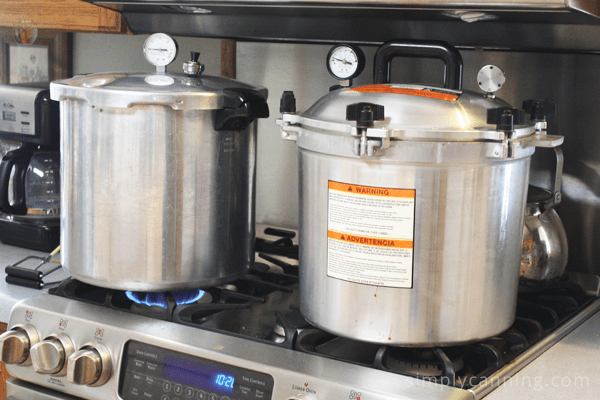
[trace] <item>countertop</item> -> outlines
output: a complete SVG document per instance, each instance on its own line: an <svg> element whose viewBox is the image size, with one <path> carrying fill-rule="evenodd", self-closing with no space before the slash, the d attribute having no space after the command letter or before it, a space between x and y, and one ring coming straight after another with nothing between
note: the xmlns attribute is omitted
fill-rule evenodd
<svg viewBox="0 0 600 400"><path fill-rule="evenodd" d="M22 299L39 295L48 289L37 290L14 285L10 285L5 282L5 276L4 267L11 265L28 256L33 255L42 257L46 257L49 253L40 252L21 248L0 243L0 322L7 322L12 308L15 303ZM64 270L60 269L43 279L45 283L64 280L69 276ZM31 259L20 265L29 268L33 268L39 264L39 260ZM41 267L41 271L48 271L58 264L50 263Z"/></svg>
<svg viewBox="0 0 600 400"><path fill-rule="evenodd" d="M560 341L484 398L484 400L563 400L567 399L588 400L597 400L600 396L600 311L590 318Z"/></svg>

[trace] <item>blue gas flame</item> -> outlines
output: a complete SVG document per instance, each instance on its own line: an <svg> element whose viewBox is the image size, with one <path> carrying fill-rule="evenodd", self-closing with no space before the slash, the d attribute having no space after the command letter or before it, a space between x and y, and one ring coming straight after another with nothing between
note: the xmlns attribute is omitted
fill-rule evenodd
<svg viewBox="0 0 600 400"><path fill-rule="evenodd" d="M175 292L171 292L171 293L175 300L177 305L189 304L195 302L201 298L202 298L205 292L201 290L197 289L198 290L179 291Z"/></svg>
<svg viewBox="0 0 600 400"><path fill-rule="evenodd" d="M167 309L167 303L165 293L159 292L138 292L126 291L125 294L129 299L138 304L142 304L150 306L158 306ZM189 304L197 301L203 296L205 292L201 290L189 290L185 291L170 292L177 305Z"/></svg>

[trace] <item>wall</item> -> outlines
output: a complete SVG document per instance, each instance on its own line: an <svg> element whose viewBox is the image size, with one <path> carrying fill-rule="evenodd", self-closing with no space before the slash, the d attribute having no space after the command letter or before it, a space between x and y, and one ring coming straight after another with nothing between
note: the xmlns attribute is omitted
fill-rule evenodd
<svg viewBox="0 0 600 400"><path fill-rule="evenodd" d="M74 75L87 73L125 71L132 72L150 72L156 69L146 61L142 50L144 42L149 35L129 35L95 34L75 33L73 37L73 71ZM176 37L179 47L179 55L173 64L167 69L171 72L182 72L181 67L183 62L189 60L190 51L199 51L201 62L206 65L206 74L220 74L220 40L180 37Z"/></svg>
<svg viewBox="0 0 600 400"><path fill-rule="evenodd" d="M600 141L599 137L600 115L596 99L600 81L600 55L536 53L468 50L461 52L464 62L463 88L480 92L475 81L480 68L488 64L497 65L506 72L507 82L497 95L519 108L523 100L530 98L547 98L558 103L558 116L550 118L549 133L564 135L565 173L563 184L563 203L558 210L568 233L570 252L570 269L600 273L600 196ZM239 42L238 46L237 79L248 83L268 87L271 118L259 121L257 196L257 222L296 228L298 222L296 145L282 140L274 120L279 117L279 99L283 90L294 90L299 109L307 108L337 83L326 71L325 60L330 45L300 45ZM75 73L115 70L152 70L145 61L140 49L146 36L119 36L84 34L75 34L74 69ZM404 59L395 59L392 81L409 83L424 82L438 84L442 82L442 65L439 61ZM208 74L219 74L220 52L219 41L213 39L179 38L180 53L200 49ZM539 149L533 159L532 182L550 188L548 171L554 168L553 152ZM367 66L355 84L371 83L374 47L363 47L367 58Z"/></svg>

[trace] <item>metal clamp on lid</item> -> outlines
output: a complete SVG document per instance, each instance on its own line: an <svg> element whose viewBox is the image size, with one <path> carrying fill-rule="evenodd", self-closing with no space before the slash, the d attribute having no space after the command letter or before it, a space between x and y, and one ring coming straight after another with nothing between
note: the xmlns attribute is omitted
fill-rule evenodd
<svg viewBox="0 0 600 400"><path fill-rule="evenodd" d="M537 99L524 100L522 106L525 113L530 114L530 119L535 125L536 133L524 138L520 141L521 147L528 147L533 146L537 147L554 148L557 156L557 173L556 177L558 185L553 192L553 199L556 195L558 200L553 206L560 203L560 188L562 172L562 166L563 162L562 151L559 147L564 141L564 136L554 135L548 135L546 131L547 127L546 117L551 116L556 114L556 103L547 100Z"/></svg>
<svg viewBox="0 0 600 400"><path fill-rule="evenodd" d="M522 125L525 121L525 114L524 110L519 109L512 107L501 107L503 108L487 109L487 123L497 125L497 130L506 132L512 135L514 131L514 125Z"/></svg>
<svg viewBox="0 0 600 400"><path fill-rule="evenodd" d="M361 137L354 140L354 154L362 156L372 156L376 154L377 149L384 149L390 146L389 134L382 138L377 138L369 137L370 129L374 127L374 121L383 121L385 118L385 111L384 106L372 103L355 103L346 106L346 119L349 121L356 121L357 134Z"/></svg>
<svg viewBox="0 0 600 400"><path fill-rule="evenodd" d="M546 121L546 117L551 115L555 115L556 111L556 103L554 102L542 99L531 99L523 101L522 107L525 111L531 115L531 121L537 122L542 121Z"/></svg>

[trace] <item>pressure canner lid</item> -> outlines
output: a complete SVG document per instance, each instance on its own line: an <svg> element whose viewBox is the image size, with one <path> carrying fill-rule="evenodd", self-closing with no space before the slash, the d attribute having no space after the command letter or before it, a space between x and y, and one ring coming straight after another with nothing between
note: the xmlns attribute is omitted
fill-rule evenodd
<svg viewBox="0 0 600 400"><path fill-rule="evenodd" d="M266 88L253 86L231 79L206 75L198 76L190 76L182 74L156 73L100 73L91 75L79 76L64 80L52 82L50 86L51 99L59 101L70 99L83 100L94 106L124 108L145 104L162 105L169 106L176 110L211 110L223 108L232 97L236 97L239 90L255 92L266 99L267 95Z"/></svg>
<svg viewBox="0 0 600 400"><path fill-rule="evenodd" d="M370 104L383 107L370 107L382 114L380 120L375 120L375 126L383 126L392 132L392 138L403 140L463 140L467 141L498 140L505 134L494 124L488 123L488 110L512 108L510 104L498 98L489 98L484 94L460 90L455 90L423 85L387 84L374 84L332 91L323 97L300 115L305 122L318 121L329 123L328 127L335 133L335 126L340 126L340 133L345 133L349 127L356 124L353 119L349 121L348 106L355 104ZM535 132L535 124L529 121L514 125L515 138L529 136Z"/></svg>

